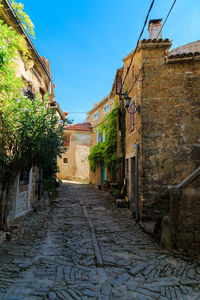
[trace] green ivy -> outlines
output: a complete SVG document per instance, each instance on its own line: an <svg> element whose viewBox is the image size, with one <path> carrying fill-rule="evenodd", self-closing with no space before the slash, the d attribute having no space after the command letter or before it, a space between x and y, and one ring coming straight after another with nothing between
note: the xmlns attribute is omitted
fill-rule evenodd
<svg viewBox="0 0 200 300"><path fill-rule="evenodd" d="M24 13L24 6L21 2L19 3L18 4L15 0L11 0L13 1L11 3L14 9L16 14L22 23L26 31L34 38L35 38L35 36L34 25L29 16L25 11Z"/></svg>
<svg viewBox="0 0 200 300"><path fill-rule="evenodd" d="M116 179L117 167L117 123L118 107L115 107L107 116L104 122L98 127L98 130L102 135L105 130L105 142L103 142L99 143L92 148L90 153L89 158L90 167L91 171L95 172L97 165L102 161L104 161L104 163L108 170L111 176L111 180L113 181Z"/></svg>
<svg viewBox="0 0 200 300"><path fill-rule="evenodd" d="M122 156L123 172L123 179L125 176L125 142L126 126L126 111L124 107L122 107L121 112L121 135L120 139L121 145Z"/></svg>

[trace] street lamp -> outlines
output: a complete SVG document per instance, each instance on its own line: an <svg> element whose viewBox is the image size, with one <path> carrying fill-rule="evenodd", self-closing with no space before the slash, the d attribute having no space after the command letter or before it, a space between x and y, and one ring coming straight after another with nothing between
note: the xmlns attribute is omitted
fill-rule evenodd
<svg viewBox="0 0 200 300"><path fill-rule="evenodd" d="M131 98L127 95L129 94L124 94L124 104L126 109L128 110L131 100Z"/></svg>
<svg viewBox="0 0 200 300"><path fill-rule="evenodd" d="M127 93L123 94L121 94L120 97L121 100L124 100L124 105L127 110L128 113L131 114L135 114L137 112L141 113L140 112L140 105L134 106L134 111L130 111L129 107L132 99L133 98L129 97Z"/></svg>

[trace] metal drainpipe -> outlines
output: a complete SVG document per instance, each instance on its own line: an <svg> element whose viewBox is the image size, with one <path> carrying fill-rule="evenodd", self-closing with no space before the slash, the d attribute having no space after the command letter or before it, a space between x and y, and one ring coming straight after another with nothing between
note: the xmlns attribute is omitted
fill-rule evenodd
<svg viewBox="0 0 200 300"><path fill-rule="evenodd" d="M135 159L136 167L136 204L135 202L136 208L136 222L138 222L140 217L139 214L139 188L138 186L139 182L138 178L139 180L138 176L139 178L138 162L138 152L139 146L137 144L133 144L133 147L135 147L136 153L136 161Z"/></svg>

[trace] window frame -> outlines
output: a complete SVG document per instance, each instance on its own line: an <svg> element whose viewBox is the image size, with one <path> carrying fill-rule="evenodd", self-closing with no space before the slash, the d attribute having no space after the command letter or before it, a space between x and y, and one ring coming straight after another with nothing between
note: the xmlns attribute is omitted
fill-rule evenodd
<svg viewBox="0 0 200 300"><path fill-rule="evenodd" d="M108 113L110 110L110 103L106 103L104 106L104 114ZM108 106L108 110L107 108Z"/></svg>
<svg viewBox="0 0 200 300"><path fill-rule="evenodd" d="M68 164L69 162L69 158L67 157L63 157L62 160L63 165L64 164ZM64 161L67 160L67 162Z"/></svg>
<svg viewBox="0 0 200 300"><path fill-rule="evenodd" d="M99 117L99 111L96 111L94 114L94 120L97 120ZM97 115L97 116L96 117L96 115Z"/></svg>

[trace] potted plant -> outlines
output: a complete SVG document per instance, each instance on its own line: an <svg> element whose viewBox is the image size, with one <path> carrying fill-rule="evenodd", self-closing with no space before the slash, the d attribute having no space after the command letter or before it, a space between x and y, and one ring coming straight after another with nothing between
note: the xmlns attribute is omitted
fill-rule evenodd
<svg viewBox="0 0 200 300"><path fill-rule="evenodd" d="M107 192L109 190L110 186L109 182L105 181L103 185L103 190Z"/></svg>

